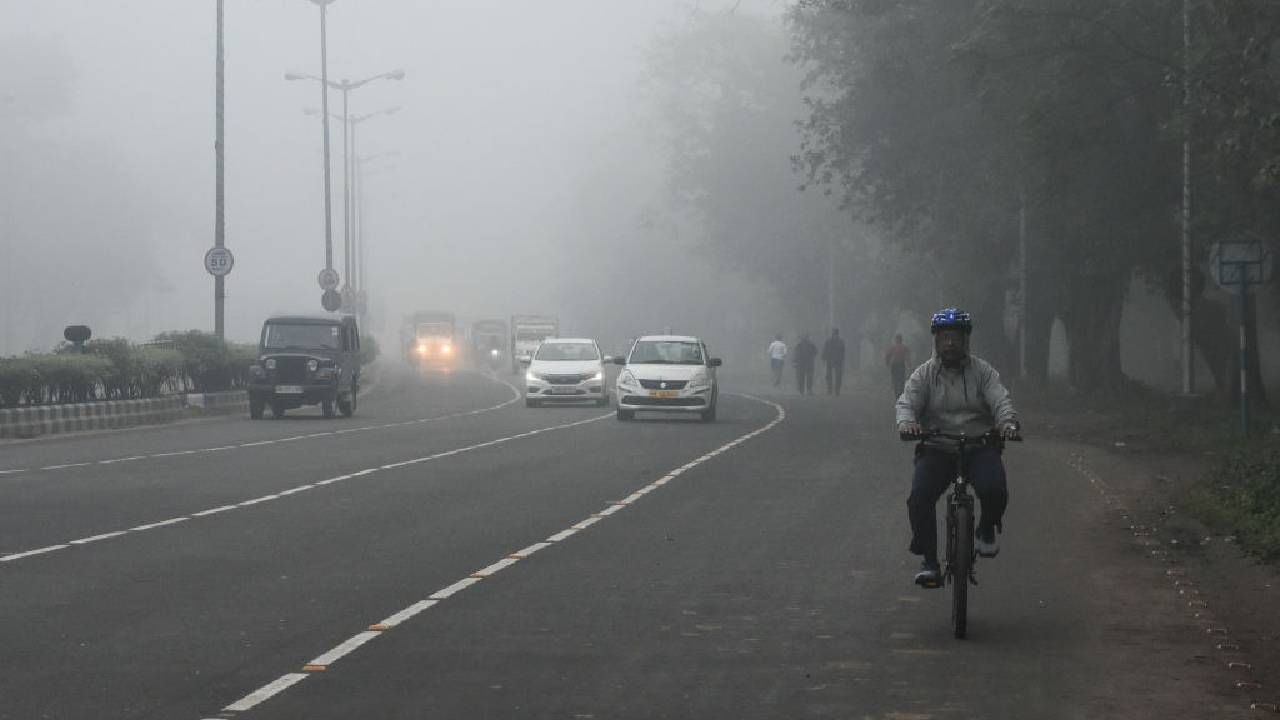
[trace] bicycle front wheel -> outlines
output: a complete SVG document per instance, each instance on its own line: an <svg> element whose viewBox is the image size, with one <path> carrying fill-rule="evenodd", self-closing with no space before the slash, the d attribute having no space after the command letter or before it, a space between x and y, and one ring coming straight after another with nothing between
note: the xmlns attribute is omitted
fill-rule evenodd
<svg viewBox="0 0 1280 720"><path fill-rule="evenodd" d="M951 546L954 552L951 562L952 571L952 619L955 639L965 639L967 629L967 593L969 588L974 554L974 524L972 507L960 502L954 509L955 519Z"/></svg>

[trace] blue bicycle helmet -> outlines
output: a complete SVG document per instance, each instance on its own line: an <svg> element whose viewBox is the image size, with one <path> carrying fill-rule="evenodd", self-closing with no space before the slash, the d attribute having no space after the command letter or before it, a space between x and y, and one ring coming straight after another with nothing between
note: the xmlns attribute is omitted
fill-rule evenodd
<svg viewBox="0 0 1280 720"><path fill-rule="evenodd" d="M931 333L936 334L940 329L951 328L959 328L967 334L971 333L973 327L970 313L957 308L946 308L937 312L932 316L931 325Z"/></svg>

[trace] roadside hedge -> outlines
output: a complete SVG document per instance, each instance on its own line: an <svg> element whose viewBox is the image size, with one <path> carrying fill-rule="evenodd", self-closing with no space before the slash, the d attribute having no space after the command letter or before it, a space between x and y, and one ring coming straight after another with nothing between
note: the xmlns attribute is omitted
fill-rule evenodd
<svg viewBox="0 0 1280 720"><path fill-rule="evenodd" d="M213 392L233 389L246 384L249 365L256 359L256 347L248 344L227 343L210 334L198 331L164 332L152 343L138 345L121 338L93 340L85 344L83 351L65 343L50 353L31 353L21 356L0 359L0 407L152 398L168 394L192 392Z"/></svg>
<svg viewBox="0 0 1280 720"><path fill-rule="evenodd" d="M1224 457L1192 500L1192 509L1211 526L1219 530L1234 533L1246 552L1270 562L1280 561L1280 441L1269 440L1236 449Z"/></svg>

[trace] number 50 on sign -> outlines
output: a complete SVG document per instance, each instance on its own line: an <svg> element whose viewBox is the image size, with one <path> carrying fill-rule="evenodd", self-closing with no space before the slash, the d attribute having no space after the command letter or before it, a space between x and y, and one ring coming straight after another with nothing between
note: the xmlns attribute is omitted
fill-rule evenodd
<svg viewBox="0 0 1280 720"><path fill-rule="evenodd" d="M234 265L234 257L230 250L224 247L215 247L208 250L204 258L204 267L209 274L216 276L224 276L230 273Z"/></svg>

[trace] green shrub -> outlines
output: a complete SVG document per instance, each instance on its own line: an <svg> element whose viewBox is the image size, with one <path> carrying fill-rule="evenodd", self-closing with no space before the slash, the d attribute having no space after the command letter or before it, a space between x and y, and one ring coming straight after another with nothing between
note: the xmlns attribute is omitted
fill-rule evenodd
<svg viewBox="0 0 1280 720"><path fill-rule="evenodd" d="M231 388L230 355L226 343L214 335L197 330L165 332L156 337L156 342L171 346L181 357L181 374L185 390L200 393L222 391Z"/></svg>
<svg viewBox="0 0 1280 720"><path fill-rule="evenodd" d="M86 353L106 359L112 366L102 379L103 399L130 399L141 396L134 393L135 379L138 373L136 348L123 338L91 340L85 345Z"/></svg>
<svg viewBox="0 0 1280 720"><path fill-rule="evenodd" d="M102 357L88 354L57 353L53 354L32 356L42 397L38 401L56 404L89 402L98 398L98 389L113 370L111 361Z"/></svg>
<svg viewBox="0 0 1280 720"><path fill-rule="evenodd" d="M135 363L135 374L132 381L135 397L152 398L165 394L175 392L181 389L180 381L183 365L182 357L176 350L160 347L139 347L134 349Z"/></svg>
<svg viewBox="0 0 1280 720"><path fill-rule="evenodd" d="M0 359L0 406L7 407L14 407L25 402L30 403L39 393L39 377L35 367L35 361L30 357L16 357Z"/></svg>
<svg viewBox="0 0 1280 720"><path fill-rule="evenodd" d="M1239 448L1225 457L1209 476L1207 486L1201 488L1192 500L1193 509L1205 521L1218 529L1234 532L1245 550L1267 561L1280 560L1280 445L1273 441L1269 443Z"/></svg>

